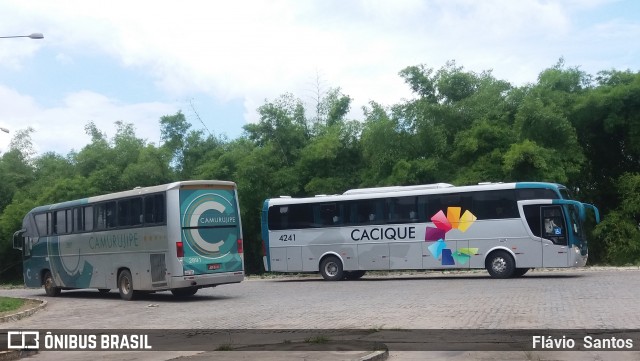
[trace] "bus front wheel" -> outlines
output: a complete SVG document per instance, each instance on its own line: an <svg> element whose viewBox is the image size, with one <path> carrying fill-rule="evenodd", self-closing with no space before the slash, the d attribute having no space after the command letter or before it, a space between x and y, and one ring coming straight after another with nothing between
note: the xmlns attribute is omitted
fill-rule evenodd
<svg viewBox="0 0 640 361"><path fill-rule="evenodd" d="M344 274L343 278L346 280L357 280L364 276L366 272L367 271L358 270L360 271L352 271L344 272Z"/></svg>
<svg viewBox="0 0 640 361"><path fill-rule="evenodd" d="M512 277L521 277L525 275L529 270L529 268L516 268L514 272Z"/></svg>
<svg viewBox="0 0 640 361"><path fill-rule="evenodd" d="M325 280L334 281L341 280L343 277L343 266L341 260L334 256L328 256L321 261L320 268L320 272L322 276Z"/></svg>
<svg viewBox="0 0 640 361"><path fill-rule="evenodd" d="M43 285L45 290L46 295L50 297L55 297L59 295L61 291L61 289L60 288L55 286L55 283L53 278L51 272L47 271L44 275L43 281Z"/></svg>
<svg viewBox="0 0 640 361"><path fill-rule="evenodd" d="M124 270L120 272L118 279L118 287L120 295L122 299L128 301L133 299L134 295L134 291L133 287L132 276L129 270Z"/></svg>
<svg viewBox="0 0 640 361"><path fill-rule="evenodd" d="M515 270L515 262L512 256L508 253L504 251L494 251L489 257L486 262L486 268L490 275L494 278L509 278L514 274Z"/></svg>

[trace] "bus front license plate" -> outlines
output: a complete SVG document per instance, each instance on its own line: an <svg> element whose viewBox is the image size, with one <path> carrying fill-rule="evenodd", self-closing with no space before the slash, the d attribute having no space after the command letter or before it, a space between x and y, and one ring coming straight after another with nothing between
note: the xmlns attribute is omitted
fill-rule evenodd
<svg viewBox="0 0 640 361"><path fill-rule="evenodd" d="M217 263L215 264L208 264L207 266L209 271L210 270L217 270L221 268L221 264Z"/></svg>

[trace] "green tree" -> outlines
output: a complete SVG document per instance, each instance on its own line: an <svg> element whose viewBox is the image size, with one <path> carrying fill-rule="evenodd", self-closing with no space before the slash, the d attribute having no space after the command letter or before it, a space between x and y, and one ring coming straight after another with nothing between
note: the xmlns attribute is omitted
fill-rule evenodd
<svg viewBox="0 0 640 361"><path fill-rule="evenodd" d="M617 190L620 194L622 201L618 207L607 214L606 218L596 227L595 234L602 242L598 244L595 250L598 256L613 264L619 265L632 264L636 265L640 264L640 230L638 226L640 223L640 173L626 173L619 178Z"/></svg>
<svg viewBox="0 0 640 361"><path fill-rule="evenodd" d="M595 203L605 212L616 208L622 200L616 190L618 179L627 172L634 173L640 172L640 72L634 73L627 71L609 71L599 73L596 88L591 90L580 99L575 106L571 119L587 160L579 178L576 182L586 199Z"/></svg>

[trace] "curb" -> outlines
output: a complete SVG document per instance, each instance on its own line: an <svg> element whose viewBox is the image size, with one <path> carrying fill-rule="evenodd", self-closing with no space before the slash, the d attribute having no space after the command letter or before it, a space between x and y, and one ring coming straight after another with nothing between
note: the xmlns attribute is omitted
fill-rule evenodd
<svg viewBox="0 0 640 361"><path fill-rule="evenodd" d="M36 354L39 352L36 350L15 350L11 351L0 351L0 361L12 361L20 359L24 357L28 357Z"/></svg>
<svg viewBox="0 0 640 361"><path fill-rule="evenodd" d="M35 313L47 305L47 302L48 301L34 298L21 298L20 299L35 301L40 302L40 304L32 308L18 313L0 317L0 323L16 321L29 316Z"/></svg>
<svg viewBox="0 0 640 361"><path fill-rule="evenodd" d="M389 353L387 349L383 350L385 351L376 351L366 356L364 356L358 359L358 361L380 361L388 359Z"/></svg>
<svg viewBox="0 0 640 361"><path fill-rule="evenodd" d="M20 297L20 299L35 301L40 302L39 304L34 307L18 313L0 317L0 324L19 320L29 316L46 307L48 301L34 298L26 298ZM0 351L0 361L12 361L31 356L36 354L39 352L36 350L12 350L8 351Z"/></svg>

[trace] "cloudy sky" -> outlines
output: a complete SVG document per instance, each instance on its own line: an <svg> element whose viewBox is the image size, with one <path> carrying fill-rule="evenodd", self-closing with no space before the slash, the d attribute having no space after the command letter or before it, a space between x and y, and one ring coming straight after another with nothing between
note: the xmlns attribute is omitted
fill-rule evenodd
<svg viewBox="0 0 640 361"><path fill-rule="evenodd" d="M212 133L233 138L240 136L244 123L257 121L257 107L287 92L311 103L318 86L324 90L337 86L354 99L352 118L361 116L360 108L372 100L389 105L412 96L397 73L406 66L422 64L438 69L451 60L471 71L493 70L495 76L518 86L535 81L540 71L555 64L561 56L569 66L578 66L589 74L610 69L640 71L640 2L633 0L476 0L342 0L92 1L42 1L4 0L0 2L0 36L26 35L36 32L45 34L42 40L23 38L0 39L0 125L12 133L0 132L0 152L6 150L12 135L29 126L36 130L32 137L37 153L52 151L65 155L73 149L79 150L90 141L83 128L90 120L112 137L116 120L135 124L137 135L157 144L160 137L158 119L181 110L196 129L206 126Z"/></svg>

